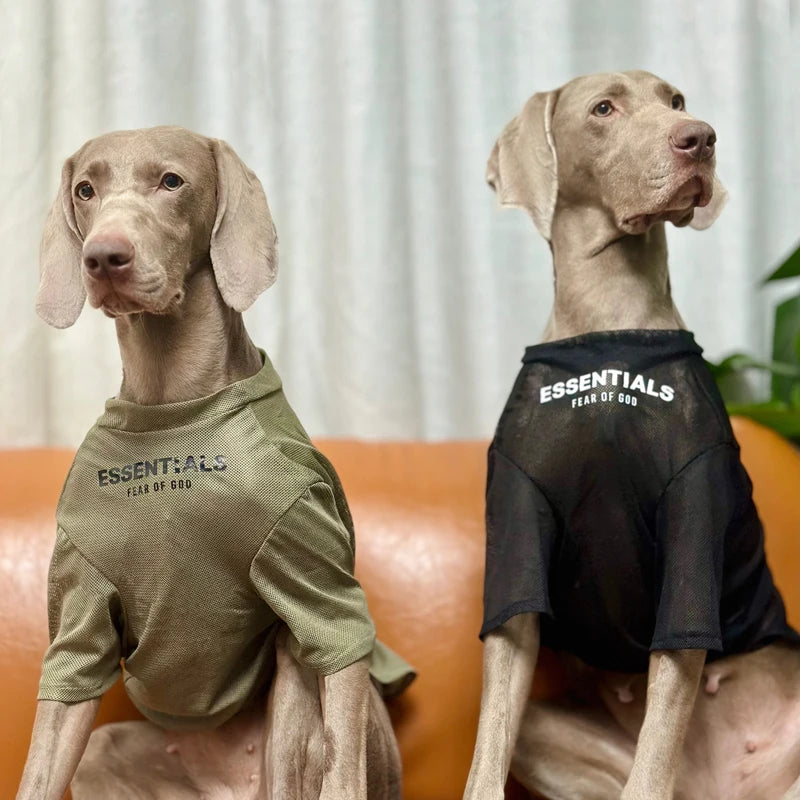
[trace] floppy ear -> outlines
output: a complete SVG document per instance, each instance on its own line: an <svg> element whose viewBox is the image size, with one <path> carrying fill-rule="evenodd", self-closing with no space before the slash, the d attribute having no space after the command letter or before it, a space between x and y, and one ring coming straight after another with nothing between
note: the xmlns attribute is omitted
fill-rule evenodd
<svg viewBox="0 0 800 800"><path fill-rule="evenodd" d="M713 182L712 198L707 206L700 208L695 208L692 220L689 224L693 228L699 230L704 230L712 225L720 214L727 202L728 196L728 192L719 180L715 174Z"/></svg>
<svg viewBox="0 0 800 800"><path fill-rule="evenodd" d="M277 235L261 183L226 142L219 140L211 140L212 151L216 162L217 182L217 210L210 243L210 254L217 285L226 304L237 311L242 312L253 303L260 293L272 285L277 275Z"/></svg>
<svg viewBox="0 0 800 800"><path fill-rule="evenodd" d="M520 114L506 126L496 143L488 162L486 177L488 183L496 192L502 206L520 207L528 211L541 235L549 241L551 237L551 224L556 202L558 188L557 175L557 157L551 130L552 117L557 95L556 91L534 94L528 101Z"/></svg>
<svg viewBox="0 0 800 800"><path fill-rule="evenodd" d="M50 209L44 228L40 250L40 282L36 299L36 310L40 317L54 328L65 328L73 325L81 313L86 297L86 293L81 279L82 239L75 220L71 186L73 170L73 161L71 157L63 165L59 192Z"/></svg>

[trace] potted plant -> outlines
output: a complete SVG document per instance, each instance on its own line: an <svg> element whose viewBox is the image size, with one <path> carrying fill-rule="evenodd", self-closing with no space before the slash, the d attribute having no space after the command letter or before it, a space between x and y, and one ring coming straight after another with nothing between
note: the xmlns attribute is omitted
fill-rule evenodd
<svg viewBox="0 0 800 800"><path fill-rule="evenodd" d="M724 399L730 415L746 416L773 429L800 445L800 292L780 303L776 308L771 361L762 361L742 353L732 354L717 364L709 363ZM800 245L766 278L765 282L800 278ZM753 397L753 387L744 379L745 373L754 369L770 372L769 398Z"/></svg>

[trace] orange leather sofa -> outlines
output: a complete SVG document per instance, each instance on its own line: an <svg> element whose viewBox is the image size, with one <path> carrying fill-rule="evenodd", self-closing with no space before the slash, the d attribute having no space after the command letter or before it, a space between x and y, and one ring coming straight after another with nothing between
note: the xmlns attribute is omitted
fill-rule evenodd
<svg viewBox="0 0 800 800"><path fill-rule="evenodd" d="M475 737L481 687L481 646L476 636L480 625L484 552L483 509L486 442L466 442L437 444L331 441L318 443L339 470L351 505L358 535L357 573L365 588L380 637L408 658L420 671L416 683L390 707L403 756L405 800L457 800L462 798ZM54 533L54 508L73 453L54 450L20 450L0 453L0 683L3 699L0 717L0 799L14 798L26 754L34 713L40 662L47 643L46 608L46 574ZM800 453L771 431L746 420L735 420L735 428L755 489L755 498L767 532L767 554L795 626L800 625ZM103 700L98 723L138 716L118 684ZM540 695L559 691L557 662L546 654L533 691ZM508 797L528 797L519 787L508 786Z"/></svg>

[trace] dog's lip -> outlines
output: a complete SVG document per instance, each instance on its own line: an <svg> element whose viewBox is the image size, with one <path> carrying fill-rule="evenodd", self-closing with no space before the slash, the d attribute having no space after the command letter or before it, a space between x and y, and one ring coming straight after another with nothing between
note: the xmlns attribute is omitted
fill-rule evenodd
<svg viewBox="0 0 800 800"><path fill-rule="evenodd" d="M653 220L656 215L652 214L643 213L641 214L637 214L623 219L622 226L632 228L637 228L642 225L647 226L652 223Z"/></svg>
<svg viewBox="0 0 800 800"><path fill-rule="evenodd" d="M622 220L621 227L637 231L645 230L655 222L668 219L678 213L690 213L694 208L707 206L712 199L713 185L709 175L702 173L695 173L682 182L671 194L671 198L680 198L674 204L668 201L665 205L656 209L631 215ZM693 189L692 194L688 193Z"/></svg>
<svg viewBox="0 0 800 800"><path fill-rule="evenodd" d="M100 307L105 312L110 316L125 316L144 313L146 314L161 315L168 314L177 298L176 296L172 296L168 302L162 307L150 307L143 304L135 298L123 297L115 294L114 298L117 302L108 303L105 299Z"/></svg>
<svg viewBox="0 0 800 800"><path fill-rule="evenodd" d="M703 207L709 204L712 197L713 187L710 177L706 174L699 173L692 176L679 186L673 196L682 198L681 202L677 207L671 210L686 210L696 207ZM686 197L686 192L694 190L691 196L688 204L682 199Z"/></svg>
<svg viewBox="0 0 800 800"><path fill-rule="evenodd" d="M178 304L182 301L184 294L182 290L170 294L166 301L153 305L143 302L143 298L120 293L112 290L103 297L99 306L108 316L116 317L137 314L167 315L173 312Z"/></svg>
<svg viewBox="0 0 800 800"><path fill-rule="evenodd" d="M103 311L107 316L116 317L140 313L158 313L155 309L151 310L142 302L142 298L127 292L118 291L113 285L109 285L106 291L101 295L90 296L93 306Z"/></svg>
<svg viewBox="0 0 800 800"><path fill-rule="evenodd" d="M99 303L99 307L107 316L116 317L139 313L143 310L139 303L134 299L128 296L115 291L112 289L103 296Z"/></svg>
<svg viewBox="0 0 800 800"><path fill-rule="evenodd" d="M125 271L120 274L102 272L96 275L85 270L84 273L91 284L95 286L109 286L117 293L123 286L126 293L134 292L145 294L154 294L163 288L164 282L155 275L141 275L138 271L134 272Z"/></svg>
<svg viewBox="0 0 800 800"><path fill-rule="evenodd" d="M165 288L163 281L157 279L145 280L133 278L129 275L113 276L98 276L90 275L87 288L92 306L101 310L109 317L118 317L142 313L161 314L169 313L181 293L171 293L166 301L159 302Z"/></svg>

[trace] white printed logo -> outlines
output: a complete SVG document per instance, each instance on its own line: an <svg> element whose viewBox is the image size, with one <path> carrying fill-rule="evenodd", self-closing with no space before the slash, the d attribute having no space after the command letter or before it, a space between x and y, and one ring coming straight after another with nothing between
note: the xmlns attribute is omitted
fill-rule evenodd
<svg viewBox="0 0 800 800"><path fill-rule="evenodd" d="M657 387L654 379L646 379L642 374L632 374L623 370L606 368L540 387L540 400L542 404L568 396L573 396L571 404L573 408L598 402L606 402L614 400L620 403L634 406L638 405L638 399L633 392L657 398L665 402L671 402L676 394L672 386L663 383ZM585 393L603 387L602 391L575 397L579 393Z"/></svg>

